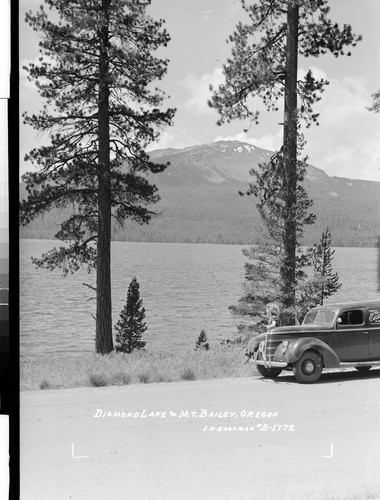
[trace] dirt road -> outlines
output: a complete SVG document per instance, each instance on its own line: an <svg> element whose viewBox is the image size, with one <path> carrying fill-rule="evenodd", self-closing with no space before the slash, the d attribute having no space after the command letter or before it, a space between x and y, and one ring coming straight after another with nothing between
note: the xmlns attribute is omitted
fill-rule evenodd
<svg viewBox="0 0 380 500"><path fill-rule="evenodd" d="M22 500L99 499L232 499L380 499L380 369L375 369L365 377L354 371L324 374L318 384L300 386L291 375L281 375L276 382L257 377L118 387L31 392L21 393L21 496Z"/></svg>

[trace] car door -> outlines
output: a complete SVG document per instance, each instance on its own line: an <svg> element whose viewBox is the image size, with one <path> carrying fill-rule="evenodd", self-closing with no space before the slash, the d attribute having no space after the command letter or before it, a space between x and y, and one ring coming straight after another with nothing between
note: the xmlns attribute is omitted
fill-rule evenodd
<svg viewBox="0 0 380 500"><path fill-rule="evenodd" d="M368 329L369 335L370 357L371 360L380 360L380 308L368 308Z"/></svg>
<svg viewBox="0 0 380 500"><path fill-rule="evenodd" d="M332 341L330 345L334 349L341 362L367 361L370 355L369 346L369 330L366 326L365 312L364 308L343 309L339 315L335 324L335 328L332 334Z"/></svg>

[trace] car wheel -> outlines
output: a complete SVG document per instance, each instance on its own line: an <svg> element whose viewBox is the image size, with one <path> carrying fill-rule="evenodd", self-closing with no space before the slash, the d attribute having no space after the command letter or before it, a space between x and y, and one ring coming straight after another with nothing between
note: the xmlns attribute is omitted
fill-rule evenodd
<svg viewBox="0 0 380 500"><path fill-rule="evenodd" d="M373 366L359 366L354 368L360 372L364 372L362 373L368 372L371 368Z"/></svg>
<svg viewBox="0 0 380 500"><path fill-rule="evenodd" d="M299 383L312 383L317 381L320 377L323 369L322 360L319 354L313 351L306 351L300 358L293 366L293 372L296 378Z"/></svg>
<svg viewBox="0 0 380 500"><path fill-rule="evenodd" d="M260 375L265 378L270 378L272 379L277 377L282 371L282 369L280 368L266 368L265 366L257 364L256 367Z"/></svg>

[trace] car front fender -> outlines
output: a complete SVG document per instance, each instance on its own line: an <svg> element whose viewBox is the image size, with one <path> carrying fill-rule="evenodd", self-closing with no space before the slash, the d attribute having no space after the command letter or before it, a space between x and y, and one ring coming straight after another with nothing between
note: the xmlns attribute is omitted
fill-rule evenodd
<svg viewBox="0 0 380 500"><path fill-rule="evenodd" d="M340 361L335 352L325 343L319 339L311 338L303 338L297 340L294 342L289 342L289 345L285 353L282 352L282 343L277 349L275 355L275 361L286 361L289 365L298 361L298 360L306 350L312 349L318 352L322 355L324 362L324 368L335 368L339 367Z"/></svg>

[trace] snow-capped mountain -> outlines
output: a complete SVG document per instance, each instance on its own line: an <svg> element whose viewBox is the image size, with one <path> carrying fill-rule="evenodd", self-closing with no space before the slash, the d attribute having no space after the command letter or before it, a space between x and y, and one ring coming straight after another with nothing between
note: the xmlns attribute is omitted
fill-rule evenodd
<svg viewBox="0 0 380 500"><path fill-rule="evenodd" d="M149 181L157 185L162 200L153 208L160 214L144 226L128 221L123 229L113 235L116 240L142 241L250 244L254 242L255 228L259 221L255 197L239 196L239 191L245 192L254 178L248 172L263 162L268 162L273 152L256 147L246 143L222 141L179 149L154 150L150 154L152 160L159 163L170 163L163 173L149 176ZM304 183L310 197L315 202L311 211L317 215L317 222L305 229L304 244L312 244L318 241L326 226L330 228L335 246L378 246L380 234L380 183L376 182L330 177L321 169L309 165ZM21 238L52 238L57 231L59 222L68 215L66 211L53 211L21 230ZM25 197L25 188L20 185L21 197Z"/></svg>
<svg viewBox="0 0 380 500"><path fill-rule="evenodd" d="M194 181L205 180L211 183L219 184L227 180L233 180L248 183L252 181L252 177L249 173L252 168L257 168L258 164L268 162L273 154L273 152L255 146L250 144L236 141L220 141L207 144L194 146L181 149L166 149L153 151L150 155L152 160L162 163L169 161L172 165L161 175L174 176L185 176L186 180L192 180ZM308 169L307 177L314 179L326 177L327 175L323 170L310 166Z"/></svg>

